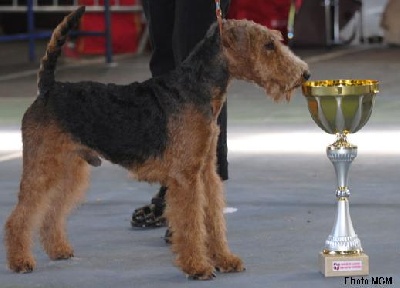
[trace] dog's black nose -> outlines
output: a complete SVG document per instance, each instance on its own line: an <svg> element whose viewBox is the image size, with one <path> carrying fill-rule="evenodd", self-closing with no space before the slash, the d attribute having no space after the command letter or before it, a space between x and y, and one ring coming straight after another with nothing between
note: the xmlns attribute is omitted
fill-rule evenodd
<svg viewBox="0 0 400 288"><path fill-rule="evenodd" d="M306 80L308 80L311 76L311 75L308 71L304 71L306 72L303 72L302 77Z"/></svg>

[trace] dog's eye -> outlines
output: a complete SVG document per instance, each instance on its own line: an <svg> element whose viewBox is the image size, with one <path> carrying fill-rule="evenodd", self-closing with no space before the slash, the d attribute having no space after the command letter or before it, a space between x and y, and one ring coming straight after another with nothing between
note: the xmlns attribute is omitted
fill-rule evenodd
<svg viewBox="0 0 400 288"><path fill-rule="evenodd" d="M275 45L273 41L271 41L269 42L264 45L264 47L267 51L268 50L275 50Z"/></svg>

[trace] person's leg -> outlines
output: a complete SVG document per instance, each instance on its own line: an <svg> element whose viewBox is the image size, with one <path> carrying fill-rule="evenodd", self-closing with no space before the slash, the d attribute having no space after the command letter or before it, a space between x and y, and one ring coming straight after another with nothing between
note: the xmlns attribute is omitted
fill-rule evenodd
<svg viewBox="0 0 400 288"><path fill-rule="evenodd" d="M142 0L142 3L146 19L149 26L149 35L152 48L152 53L149 66L153 77L161 75L175 69L175 65L172 47L172 37L174 26L174 19L175 1L167 0L159 0L155 1L149 0Z"/></svg>
<svg viewBox="0 0 400 288"><path fill-rule="evenodd" d="M172 44L176 66L186 59L198 42L200 42L205 35L212 23L216 21L216 7L214 1L194 0L189 1L185 0L176 0L174 30ZM227 107L225 103L218 118L218 124L220 129L220 133L218 139L217 152L217 172L222 180L228 180L227 145ZM221 0L221 6L223 15L226 15L231 0ZM167 228L165 235L165 241L169 243L172 236L171 230Z"/></svg>
<svg viewBox="0 0 400 288"><path fill-rule="evenodd" d="M228 171L228 165L227 156L228 152L227 139L227 103L225 102L222 108L219 116L217 120L218 125L220 128L220 133L218 137L218 142L216 152L217 150L217 172L219 176L220 176L222 180L228 180L229 176Z"/></svg>
<svg viewBox="0 0 400 288"><path fill-rule="evenodd" d="M205 35L211 24L216 21L216 11L215 1L193 0L189 1L185 0L176 0L175 13L175 18L173 38L173 48L176 65L179 65L189 54L195 46ZM226 0L221 0L221 6L226 12L229 2Z"/></svg>
<svg viewBox="0 0 400 288"><path fill-rule="evenodd" d="M220 133L218 138L217 151L217 171L222 180L228 180L229 176L228 171L228 163L227 156L228 152L227 139L227 102L225 102L222 108L219 116L217 122L220 128ZM227 15L229 8L231 0L221 0L221 6L223 17Z"/></svg>
<svg viewBox="0 0 400 288"><path fill-rule="evenodd" d="M151 73L153 77L162 75L176 68L172 47L172 37L174 25L175 1L169 0L142 0L142 3L146 19L149 26L149 35L152 48L152 53L149 65ZM165 194L168 188L164 187L160 187L159 191L151 200L151 204L135 209L132 215L131 225L134 227L158 227L165 226L165 219L163 215L165 207Z"/></svg>
<svg viewBox="0 0 400 288"><path fill-rule="evenodd" d="M197 43L202 39L212 23L216 20L215 5L214 1L195 0L193 1L179 0L175 1L167 0L157 0L156 2L149 0L143 0L143 7L147 18L149 22L150 37L153 44L153 52L150 67L153 76L160 75L169 71L167 67L172 67L171 61L177 66L186 58ZM167 187L161 187L159 192L152 199L152 204L136 209L133 214L131 223L133 227L159 227L165 225L165 218L162 218L165 206L165 195L167 191ZM225 103L218 118L218 124L220 128L220 134L218 139L217 152L217 171L222 180L228 180L227 143L227 107ZM222 15L226 15L231 0L221 0ZM162 19L168 16L170 18L165 22L169 25L158 29L154 26L163 25ZM170 31L167 27L173 27L173 33L161 35L159 34L164 29ZM162 41L168 35L172 49L170 50L166 49L168 41ZM168 228L165 235L165 239L168 243L171 235ZM159 59L162 57L168 57L169 61ZM169 53L173 51L173 56ZM171 10L173 6L174 11Z"/></svg>
<svg viewBox="0 0 400 288"><path fill-rule="evenodd" d="M216 10L215 1L194 0L190 1L184 0L177 0L176 3L175 22L174 26L173 41L172 43L176 65L179 65L190 53L195 46L204 36L212 23L216 21ZM218 140L217 151L217 171L222 180L228 180L227 141L227 105L225 103L218 118L218 124L220 128L220 132ZM229 8L230 0L222 0L220 1L223 16L226 16Z"/></svg>

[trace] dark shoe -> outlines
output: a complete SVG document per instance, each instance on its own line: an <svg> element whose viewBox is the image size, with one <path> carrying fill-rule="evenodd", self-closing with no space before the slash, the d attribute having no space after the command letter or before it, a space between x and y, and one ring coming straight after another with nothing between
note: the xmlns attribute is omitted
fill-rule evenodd
<svg viewBox="0 0 400 288"><path fill-rule="evenodd" d="M162 186L157 194L157 195L152 198L151 203L135 210L132 215L131 226L137 228L153 228L162 227L166 226L166 219L163 215L165 208L165 195L167 188Z"/></svg>

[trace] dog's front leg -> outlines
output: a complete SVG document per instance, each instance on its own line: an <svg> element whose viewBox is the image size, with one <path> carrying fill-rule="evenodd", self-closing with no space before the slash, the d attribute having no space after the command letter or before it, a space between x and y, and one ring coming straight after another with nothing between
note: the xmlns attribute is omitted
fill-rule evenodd
<svg viewBox="0 0 400 288"><path fill-rule="evenodd" d="M173 180L168 183L167 204L166 215L170 226L172 230L172 250L177 254L176 263L191 279L202 280L212 279L215 275L213 266L208 256L206 248L206 230L204 222L204 186L201 182L200 173L192 170L181 173Z"/></svg>
<svg viewBox="0 0 400 288"><path fill-rule="evenodd" d="M219 130L215 126L215 132L211 142L210 149L207 156L205 165L202 176L203 178L202 182L205 183L204 192L206 199L205 214L207 233L207 247L209 256L213 261L216 268L219 272L239 272L245 270L241 259L237 256L230 252L226 235L226 224L223 212L225 205L223 186L222 182L216 171L216 148Z"/></svg>

